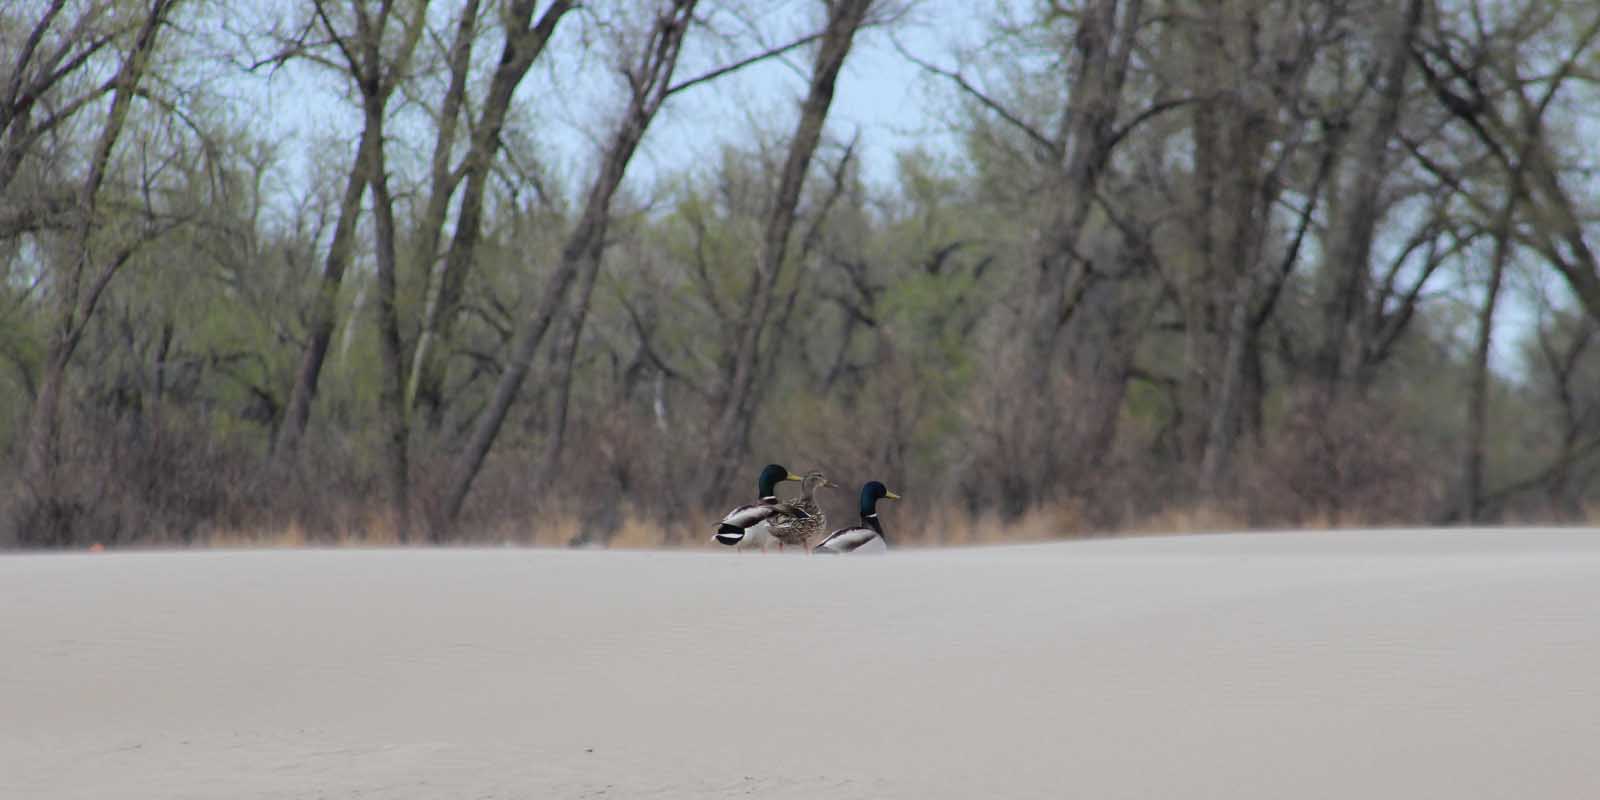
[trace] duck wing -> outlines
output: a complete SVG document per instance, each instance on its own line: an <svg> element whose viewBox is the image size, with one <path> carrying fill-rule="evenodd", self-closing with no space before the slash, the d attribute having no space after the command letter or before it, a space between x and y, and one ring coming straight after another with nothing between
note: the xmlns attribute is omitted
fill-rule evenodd
<svg viewBox="0 0 1600 800"><path fill-rule="evenodd" d="M778 504L750 504L740 506L727 513L719 524L719 530L731 527L743 530L765 521L778 512Z"/></svg>
<svg viewBox="0 0 1600 800"><path fill-rule="evenodd" d="M784 502L778 502L769 505L779 514L797 519L805 519L810 517L811 515L807 510L797 505Z"/></svg>
<svg viewBox="0 0 1600 800"><path fill-rule="evenodd" d="M731 526L743 529L751 527L776 516L786 516L801 519L809 518L810 514L803 509L789 503L781 502L742 505L729 512L719 523L719 527Z"/></svg>

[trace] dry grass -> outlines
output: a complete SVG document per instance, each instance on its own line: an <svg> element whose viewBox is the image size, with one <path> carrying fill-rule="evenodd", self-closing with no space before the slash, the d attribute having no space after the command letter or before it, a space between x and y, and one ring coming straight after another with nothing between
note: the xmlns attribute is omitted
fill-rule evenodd
<svg viewBox="0 0 1600 800"><path fill-rule="evenodd" d="M889 535L894 544L932 547L1027 543L1049 541L1088 535L1077 507L1064 505L1030 510L1015 520L1004 521L996 513L975 515L960 510L948 509L925 514L920 522L912 522L908 525L895 525L890 521Z"/></svg>
<svg viewBox="0 0 1600 800"><path fill-rule="evenodd" d="M1244 529L1249 526L1244 520L1233 514L1210 505L1199 505L1164 509L1139 519L1126 529L1131 533L1148 534L1204 533Z"/></svg>
<svg viewBox="0 0 1600 800"><path fill-rule="evenodd" d="M1045 542L1098 534L1085 528L1079 508L1069 505L1033 509L1013 521L1004 521L994 514L975 515L955 509L920 512L913 519L887 520L894 544L907 547L952 547ZM395 527L386 515L376 515L363 524L350 525L328 534L314 535L296 521L279 528L216 529L195 540L194 546L211 548L266 549L308 547L390 547L399 545ZM457 544L558 548L572 546L585 530L584 521L571 513L497 522L494 526L464 533ZM609 535L592 543L610 549L711 548L709 515L673 525L638 514L627 514ZM1121 533L1140 534L1227 530L1241 527L1235 519L1207 509L1162 512Z"/></svg>
<svg viewBox="0 0 1600 800"><path fill-rule="evenodd" d="M466 538L467 542L511 546L556 547L567 546L583 529L580 520L572 515L556 515L545 515L517 520L503 520L490 527L481 530Z"/></svg>
<svg viewBox="0 0 1600 800"><path fill-rule="evenodd" d="M236 529L215 529L196 540L196 544L203 547L229 549L268 549L305 547L309 544L304 527L297 523L291 523L285 527L273 530L253 529L248 530Z"/></svg>
<svg viewBox="0 0 1600 800"><path fill-rule="evenodd" d="M1582 505L1582 515L1586 524L1591 527L1600 527L1600 502L1587 502Z"/></svg>
<svg viewBox="0 0 1600 800"><path fill-rule="evenodd" d="M1012 520L1001 520L997 514L972 514L954 507L908 509L897 516L891 508L885 519L895 547L956 547L1032 543L1101 536L1141 536L1240 531L1253 527L1241 516L1208 504L1159 509L1111 531L1089 527L1081 506L1071 503L1033 509ZM710 541L711 515L699 514L684 520L666 522L630 510L608 534L595 530L576 514L536 515L519 520L503 520L490 527L464 532L452 544L471 546L489 545L562 549L581 542L610 549L720 549ZM256 549L315 547L398 547L395 527L387 516L379 514L329 533L315 534L295 521L279 528L215 529L193 541L194 547ZM1355 524L1347 518L1337 521L1325 516L1312 516L1283 527L1323 530ZM1584 505L1585 518L1590 525L1600 527L1600 504Z"/></svg>
<svg viewBox="0 0 1600 800"><path fill-rule="evenodd" d="M666 528L658 522L653 522L630 516L621 523L608 542L607 547L617 549L647 549L659 547L673 539Z"/></svg>
<svg viewBox="0 0 1600 800"><path fill-rule="evenodd" d="M365 524L345 526L324 535L312 535L301 523L292 521L282 527L241 529L229 528L213 529L197 539L194 544L200 547L265 549L315 546L346 547L377 547L394 546L399 543L396 527L387 515L377 515Z"/></svg>
<svg viewBox="0 0 1600 800"><path fill-rule="evenodd" d="M281 527L238 529L216 529L195 540L193 546L212 548L262 549L308 547L391 547L400 545L395 525L387 515L375 515L364 523L351 525L323 535L311 535L301 523L293 522ZM451 544L471 546L509 546L555 548L569 547L583 540L582 533L595 534L580 517L570 514L550 514L515 520L501 520L491 526L463 532ZM670 525L639 515L626 516L614 532L594 543L616 549L648 549L675 546L698 546L708 537L693 536L693 531L706 526Z"/></svg>

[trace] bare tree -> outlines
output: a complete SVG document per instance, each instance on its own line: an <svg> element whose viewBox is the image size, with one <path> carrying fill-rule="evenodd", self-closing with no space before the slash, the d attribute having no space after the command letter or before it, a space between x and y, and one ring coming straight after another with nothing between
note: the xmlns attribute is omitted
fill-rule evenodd
<svg viewBox="0 0 1600 800"><path fill-rule="evenodd" d="M407 405L417 408L430 428L436 428L440 421L444 359L438 342L447 340L481 233L484 199L490 171L515 91L551 39L560 20L576 4L560 0L549 5L539 17L534 17L535 0L512 0L502 13L505 41L485 98L473 124L468 152L457 169L442 172L440 155L449 151L444 135L455 120L441 118L440 145L435 149L434 188L427 215L422 224L424 258L433 259L431 243L435 242L455 183L465 180L450 249L436 274L430 270L423 318L412 361L411 377L407 390ZM465 64L467 43L458 38L453 62ZM475 1L462 12L462 37L467 37L466 21L477 13ZM446 102L459 98L459 85L454 78ZM445 113L453 115L454 111L448 104ZM452 75L461 74L453 65Z"/></svg>
<svg viewBox="0 0 1600 800"><path fill-rule="evenodd" d="M140 32L144 17L113 15L110 3L95 3L75 9L76 17L64 18L67 0L53 0L28 27L22 27L23 17L17 17L18 31L27 30L27 36L19 41L13 57L0 63L0 241L48 225L61 226L78 201L81 191L42 192L43 186L25 194L12 189L26 158L37 151L43 141L103 97L127 85L125 79L143 77L120 68L114 78L99 82L82 78L100 58L117 52L117 43Z"/></svg>
<svg viewBox="0 0 1600 800"><path fill-rule="evenodd" d="M780 175L777 190L768 210L754 272L739 318L735 322L736 348L719 402L708 501L723 494L731 474L747 452L753 415L760 342L767 330L774 305L775 288L784 266L801 192L833 100L836 81L854 38L866 20L874 0L834 0L827 4L827 20L816 54L807 91Z"/></svg>
<svg viewBox="0 0 1600 800"><path fill-rule="evenodd" d="M337 303L344 276L355 254L355 238L362 203L369 181L369 157L380 131L364 129L344 182L345 188L319 280L311 301L308 317L308 331L299 366L289 393L274 449L277 459L286 462L293 456L308 424L327 353L338 321Z"/></svg>
<svg viewBox="0 0 1600 800"><path fill-rule="evenodd" d="M1342 4L1288 3L1271 6L1215 0L1179 17L1160 17L1151 61L1159 95L1184 108L1185 127L1160 133L1193 153L1186 170L1150 160L1138 168L1141 182L1178 209L1178 230L1149 245L1163 290L1172 296L1178 319L1179 374L1170 379L1174 389L1173 452L1202 496L1219 495L1243 433L1259 428L1261 402L1265 393L1261 335L1298 263L1339 138L1309 123L1318 61L1341 36L1349 8ZM1287 196L1301 199L1299 209L1286 203ZM1279 209L1292 208L1287 220Z"/></svg>
<svg viewBox="0 0 1600 800"><path fill-rule="evenodd" d="M1345 160L1354 169L1346 193L1337 205L1339 213L1327 238L1325 268L1331 286L1324 299L1319 333L1322 339L1313 358L1315 362L1312 395L1324 412L1343 382L1359 369L1363 347L1362 325L1369 301L1371 276L1370 253L1383 209L1380 194L1393 159L1389 156L1402 116L1413 43L1421 24L1424 7L1422 0L1409 0L1398 13L1398 24L1378 28L1391 30L1382 50L1383 56L1373 80L1378 97L1353 151Z"/></svg>
<svg viewBox="0 0 1600 800"><path fill-rule="evenodd" d="M1514 224L1522 207L1531 206L1529 218L1538 234L1536 247L1565 278L1576 296L1595 314L1600 311L1600 262L1596 262L1551 158L1544 117L1559 92L1576 71L1580 60L1600 36L1600 15L1595 15L1575 38L1568 52L1544 80L1524 80L1515 57L1499 57L1494 54L1509 44L1514 55L1519 41L1501 42L1483 23L1484 15L1475 1L1470 10L1477 34L1464 58L1457 55L1441 31L1419 49L1418 60L1440 105L1474 134L1506 176L1502 197L1488 229L1495 240L1483 302L1480 307L1468 395L1467 432L1463 452L1457 515L1463 520L1478 521L1483 511L1488 420L1489 363L1495 312L1506 267L1514 244ZM1498 110L1502 99L1509 99L1512 112L1509 120ZM1504 36L1516 37L1519 33L1514 25ZM1489 202L1473 201L1482 208L1494 207ZM1531 99L1528 90L1543 86Z"/></svg>
<svg viewBox="0 0 1600 800"><path fill-rule="evenodd" d="M1582 215L1562 181L1561 170L1541 119L1561 88L1581 73L1581 63L1600 39L1600 17L1583 4L1555 4L1534 16L1546 29L1568 23L1573 15L1583 19L1560 61L1544 76L1519 82L1501 74L1502 96L1487 81L1494 71L1506 68L1490 56L1494 48L1512 48L1511 58L1525 57L1516 48L1544 42L1516 29L1524 15L1508 15L1514 27L1503 33L1486 29L1481 5L1475 0L1468 7L1476 28L1471 35L1440 29L1414 52L1438 103L1503 163L1527 138L1527 180L1526 217L1540 234L1531 245L1557 270L1589 313L1600 319L1600 260L1587 238ZM1429 168L1437 174L1448 173L1448 166L1435 164ZM1509 112L1497 104L1509 99ZM1456 53L1464 41L1468 52ZM1529 95L1543 85L1543 93Z"/></svg>
<svg viewBox="0 0 1600 800"><path fill-rule="evenodd" d="M1549 465L1534 476L1501 489L1498 494L1505 495L1541 485L1550 502L1567 515L1577 517L1582 511L1579 501L1582 489L1577 480L1578 467L1582 459L1600 450L1600 437L1595 430L1600 424L1600 396L1595 391L1596 362L1592 354L1600 324L1587 315L1556 312L1552 325L1541 324L1536 336L1537 360L1545 369L1544 383L1555 404L1560 427L1556 452Z"/></svg>
<svg viewBox="0 0 1600 800"><path fill-rule="evenodd" d="M490 405L480 415L457 466L434 526L436 538L455 521L477 476L524 381L546 333L563 302L574 279L598 267L606 243L605 236L610 222L611 204L641 139L672 88L672 76L685 35L692 23L696 0L669 0L656 5L650 27L627 63L619 66L629 90L626 110L603 150L598 171L577 224L567 238L556 268L534 308L520 319L509 361L497 382Z"/></svg>
<svg viewBox="0 0 1600 800"><path fill-rule="evenodd" d="M367 186L373 190L378 284L377 311L383 377L379 400L380 425L383 429L384 474L392 518L401 542L409 539L409 479L408 436L403 400L403 366L395 301L397 281L394 209L388 183L384 127L388 103L408 71L423 29L427 0L406 3L407 9L397 9L393 0L382 0L371 6L367 0L353 0L348 7L354 30L345 29L337 18L344 9L333 6L330 0L312 0L312 11L361 99L363 131L348 181L314 309L300 373L290 395L288 415L279 437L279 458L289 457L304 430L336 319L335 300L349 259L361 199ZM385 52L392 26L400 31L392 52Z"/></svg>
<svg viewBox="0 0 1600 800"><path fill-rule="evenodd" d="M36 491L49 491L60 406L70 363L108 286L138 248L147 243L154 231L113 244L107 253L97 245L101 191L111 167L112 157L147 72L147 66L171 12L182 0L153 0L135 17L138 21L114 74L107 83L112 97L89 157L87 171L76 191L71 253L57 280L54 319L30 420L25 472ZM9 93L18 96L31 52L56 19L62 5L59 1L50 8L24 48L22 66L13 71ZM10 138L29 136L28 107L19 100L11 102ZM74 69L99 48L92 46L79 50L76 58L46 71ZM79 22L93 22L100 14L90 10ZM54 51L59 58L74 47L71 42ZM108 42L120 37L121 30L107 32ZM46 88L56 79L46 78L39 85ZM11 157L21 161L21 147Z"/></svg>

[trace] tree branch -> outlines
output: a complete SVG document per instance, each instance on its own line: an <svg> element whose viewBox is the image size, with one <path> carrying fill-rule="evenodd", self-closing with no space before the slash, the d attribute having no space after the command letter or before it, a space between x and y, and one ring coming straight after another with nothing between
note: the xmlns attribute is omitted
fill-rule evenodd
<svg viewBox="0 0 1600 800"><path fill-rule="evenodd" d="M775 46L764 51L692 78L687 79L672 85L665 92L666 97L700 84L711 81L767 59L779 56L822 38L823 32L818 31L783 45Z"/></svg>
<svg viewBox="0 0 1600 800"><path fill-rule="evenodd" d="M1024 121L998 101L989 96L958 72L943 68L919 58L906 49L899 41L895 40L895 47L901 55L924 70L953 82L963 91L1032 140L1054 158L1059 159L1065 154L1063 147Z"/></svg>

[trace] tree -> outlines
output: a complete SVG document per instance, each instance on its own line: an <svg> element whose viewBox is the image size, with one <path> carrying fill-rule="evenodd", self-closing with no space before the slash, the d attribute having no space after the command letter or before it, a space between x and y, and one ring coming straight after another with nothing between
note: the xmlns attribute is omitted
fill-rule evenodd
<svg viewBox="0 0 1600 800"><path fill-rule="evenodd" d="M484 199L491 168L516 88L549 43L561 18L575 6L564 1L552 3L534 20L535 0L513 0L501 15L506 28L504 45L478 116L472 125L468 150L459 166L452 170L444 169L460 107L465 67L470 57L471 30L468 22L476 17L476 2L470 2L462 12L457 41L451 52L452 82L447 92L433 164L433 192L421 228L423 257L430 259L455 185L464 184L451 245L436 275L430 269L425 306L413 357L406 404L419 409L430 430L440 425L444 360L437 343L447 340L481 232Z"/></svg>
<svg viewBox="0 0 1600 800"><path fill-rule="evenodd" d="M1382 57L1371 80L1377 97L1363 125L1340 119L1328 123L1343 126L1359 124L1354 152L1342 160L1353 170L1347 189L1337 203L1338 217L1331 221L1323 276L1329 287L1322 304L1321 340L1314 355L1313 415L1326 412L1342 384L1350 379L1360 367L1365 344L1361 326L1370 303L1372 273L1370 256L1383 207L1380 194L1394 159L1389 155L1401 121L1413 45L1421 24L1424 4L1421 0L1409 0L1398 14L1398 24L1376 26L1392 31L1381 49Z"/></svg>
<svg viewBox="0 0 1600 800"><path fill-rule="evenodd" d="M112 167L113 155L135 102L160 35L179 0L153 0L135 17L133 26L102 29L105 43L78 46L70 35L57 39L54 49L44 54L36 49L51 31L64 4L58 1L49 8L25 44L19 68L13 70L7 92L13 98L2 126L14 148L3 160L8 174L0 174L7 183L14 179L16 167L26 155L21 145L60 123L61 110L35 125L30 118L36 99L30 92L52 89L62 74L81 67L99 48L119 43L124 48L111 78L104 85L111 98L88 158L87 167L73 199L69 249L53 284L55 308L41 376L30 419L25 474L29 486L47 506L52 502L56 437L69 366L108 286L137 250L161 234L167 226L161 223L143 225L139 233L107 242L100 236L102 191ZM105 8L90 7L78 22L93 26L107 15ZM85 104L96 95L92 93L78 97ZM23 93L22 84L29 79L28 94Z"/></svg>
<svg viewBox="0 0 1600 800"><path fill-rule="evenodd" d="M813 64L807 91L767 215L754 272L738 318L734 322L737 345L717 405L716 441L707 502L721 496L736 466L742 462L748 449L750 429L755 411L757 366L762 337L766 333L775 304L775 288L783 270L795 222L797 205L833 99L836 81L856 35L867 19L873 0L834 0L827 4L827 19Z"/></svg>
<svg viewBox="0 0 1600 800"><path fill-rule="evenodd" d="M598 268L610 219L611 204L641 139L673 87L671 81L684 38L693 20L695 0L670 0L659 5L630 60L618 67L629 88L625 112L601 153L599 170L592 183L582 212L562 249L560 261L536 307L520 319L510 359L496 385L490 405L482 412L458 463L434 527L436 538L458 517L472 485L526 377L540 345L574 278Z"/></svg>
<svg viewBox="0 0 1600 800"><path fill-rule="evenodd" d="M1485 294L1478 316L1471 383L1468 390L1467 435L1463 450L1458 515L1466 521L1480 521L1484 503L1489 361L1496 309L1504 274L1515 243L1513 226L1523 205L1533 206L1530 220L1537 232L1535 248L1543 253L1593 315L1600 315L1600 262L1596 262L1553 163L1544 118L1560 90L1573 77L1583 56L1600 37L1600 15L1592 15L1548 77L1541 80L1523 79L1516 48L1523 43L1521 25L1553 25L1561 14L1520 16L1504 33L1484 27L1485 14L1475 1L1470 8L1477 38L1467 40L1467 52L1459 55L1442 29L1419 48L1417 58L1441 107L1468 128L1504 172L1506 183L1490 185L1502 198L1498 204L1475 199L1476 206L1494 210L1488 227L1494 243ZM1446 171L1434 165L1436 174Z"/></svg>
<svg viewBox="0 0 1600 800"><path fill-rule="evenodd" d="M384 127L388 104L406 73L422 33L427 3L421 0L399 9L391 0L382 0L372 7L367 0L353 0L348 9L354 30L345 29L335 18L345 9L333 7L331 0L311 0L315 18L342 61L341 65L360 97L363 125L314 311L302 366L290 395L288 417L279 437L279 450L287 458L302 435L336 321L334 303L347 265L361 199L367 188L372 188L378 284L377 313L383 374L379 402L380 424L383 428L384 472L393 522L401 542L409 540L409 484L408 431L403 400L404 375L396 300L397 272L393 199L389 189ZM392 23L400 30L399 39L386 53Z"/></svg>

